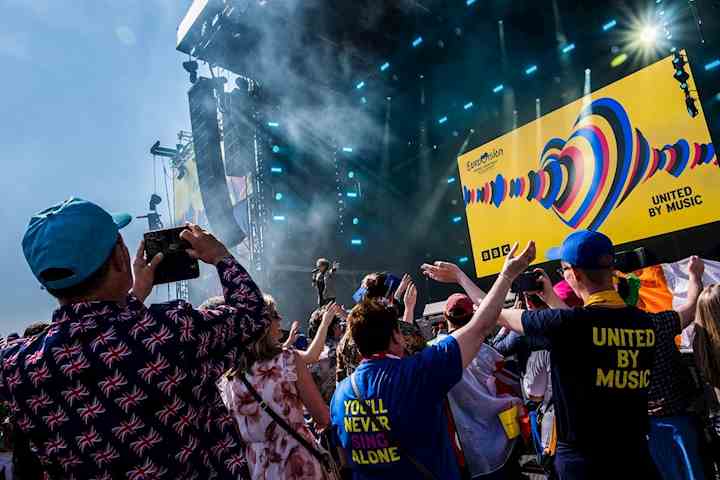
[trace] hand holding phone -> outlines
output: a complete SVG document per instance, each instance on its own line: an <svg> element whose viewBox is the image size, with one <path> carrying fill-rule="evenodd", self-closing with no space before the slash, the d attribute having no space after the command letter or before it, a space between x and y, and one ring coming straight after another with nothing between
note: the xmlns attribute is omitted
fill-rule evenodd
<svg viewBox="0 0 720 480"><path fill-rule="evenodd" d="M514 293L537 292L543 292L543 283L541 279L541 274L537 272L524 272L517 276L511 287L511 292Z"/></svg>
<svg viewBox="0 0 720 480"><path fill-rule="evenodd" d="M153 285L180 281L199 277L199 262L189 254L188 250L192 248L191 244L182 238L183 232L187 230L187 226L174 228L146 232L144 236L145 258L152 259L161 253L162 261L156 266Z"/></svg>

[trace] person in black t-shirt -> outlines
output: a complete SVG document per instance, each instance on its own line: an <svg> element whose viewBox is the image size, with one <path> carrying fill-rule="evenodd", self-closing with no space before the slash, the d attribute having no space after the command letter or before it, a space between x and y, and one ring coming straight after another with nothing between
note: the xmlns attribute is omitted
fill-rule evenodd
<svg viewBox="0 0 720 480"><path fill-rule="evenodd" d="M605 235L590 231L577 231L566 238L559 252L565 279L584 301L584 307L570 309L554 294L549 278L543 277L543 298L553 309L531 311L503 310L498 323L517 332L545 338L550 343L552 383L558 432L556 468L561 479L649 479L659 477L650 455L646 436L649 428L647 406L656 335L651 314L626 305L614 289L612 281L614 249L611 241Z"/></svg>

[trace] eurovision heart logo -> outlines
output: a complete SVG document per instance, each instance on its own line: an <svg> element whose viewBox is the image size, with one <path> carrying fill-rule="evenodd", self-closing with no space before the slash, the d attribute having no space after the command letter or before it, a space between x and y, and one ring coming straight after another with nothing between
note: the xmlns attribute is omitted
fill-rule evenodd
<svg viewBox="0 0 720 480"><path fill-rule="evenodd" d="M652 148L640 130L631 126L627 113L619 102L611 98L601 98L592 102L581 111L567 140L553 138L546 143L540 155L540 167L525 176L509 179L500 174L482 186L463 186L464 204L488 204L499 208L506 200L523 198L537 202L545 209L552 209L562 222L574 229L598 230L614 209L621 205L638 185L649 180L660 171L679 178L687 169L710 164L719 165L712 144L690 144L685 138L661 148Z"/></svg>

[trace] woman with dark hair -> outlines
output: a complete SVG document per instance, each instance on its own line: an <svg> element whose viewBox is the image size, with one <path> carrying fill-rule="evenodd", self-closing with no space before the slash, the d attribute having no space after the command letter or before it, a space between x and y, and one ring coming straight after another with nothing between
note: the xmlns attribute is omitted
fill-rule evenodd
<svg viewBox="0 0 720 480"><path fill-rule="evenodd" d="M316 457L317 451L311 452L316 443L303 418L304 408L310 413L320 430L329 426L329 411L308 370L303 355L291 348L283 348L279 341L282 335L280 327L281 319L273 298L265 294L266 313L272 320L268 331L256 342L249 346L237 369L229 372L220 384L223 400L237 422L242 438L246 444L246 456L252 479L297 479L323 480L325 476L322 467ZM335 308L329 307L324 314L330 317L327 323L335 316ZM305 442L298 441L295 435L299 435ZM259 402L260 397L265 405Z"/></svg>

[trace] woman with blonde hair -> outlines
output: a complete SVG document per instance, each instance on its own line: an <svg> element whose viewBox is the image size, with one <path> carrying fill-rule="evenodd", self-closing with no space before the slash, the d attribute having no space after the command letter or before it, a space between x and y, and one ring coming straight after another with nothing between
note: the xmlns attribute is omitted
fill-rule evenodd
<svg viewBox="0 0 720 480"><path fill-rule="evenodd" d="M720 399L720 284L706 286L698 299L695 323L695 336L693 344L693 349L698 367L707 382L714 387L716 394Z"/></svg>
<svg viewBox="0 0 720 480"><path fill-rule="evenodd" d="M258 341L249 346L237 369L230 371L219 385L224 402L237 422L242 437L246 444L246 456L252 479L293 479L322 480L326 478L318 457L323 454L317 448L315 439L305 424L303 416L304 408L308 411L320 429L326 428L330 423L329 410L306 367L305 352L299 352L291 348L284 348L280 343L282 333L280 328L281 318L277 311L275 299L265 294L266 314L271 317L270 327ZM337 313L338 306L330 305L325 312L331 321Z"/></svg>

